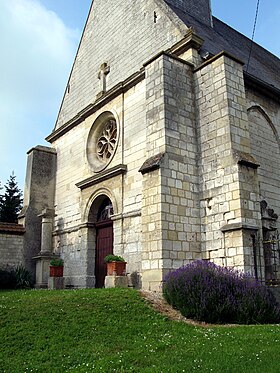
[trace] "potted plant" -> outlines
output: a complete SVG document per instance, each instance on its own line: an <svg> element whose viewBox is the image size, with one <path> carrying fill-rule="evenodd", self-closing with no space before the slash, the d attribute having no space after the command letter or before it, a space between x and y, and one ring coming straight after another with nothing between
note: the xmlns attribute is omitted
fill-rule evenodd
<svg viewBox="0 0 280 373"><path fill-rule="evenodd" d="M105 257L104 260L107 265L107 275L110 276L114 276L112 275L119 276L124 276L126 271L126 263L123 257L111 254Z"/></svg>
<svg viewBox="0 0 280 373"><path fill-rule="evenodd" d="M54 259L51 259L50 264L50 277L63 277L63 270L64 264L62 259L58 258Z"/></svg>

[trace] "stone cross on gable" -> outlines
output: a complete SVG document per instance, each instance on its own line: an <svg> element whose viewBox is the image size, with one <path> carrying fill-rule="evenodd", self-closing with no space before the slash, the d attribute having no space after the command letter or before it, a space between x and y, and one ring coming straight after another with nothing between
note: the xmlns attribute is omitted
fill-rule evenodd
<svg viewBox="0 0 280 373"><path fill-rule="evenodd" d="M109 75L110 69L110 68L106 62L102 64L101 63L100 69L98 73L98 78L100 81L100 91L97 96L97 98L98 98L103 95L106 91L106 80L108 73Z"/></svg>

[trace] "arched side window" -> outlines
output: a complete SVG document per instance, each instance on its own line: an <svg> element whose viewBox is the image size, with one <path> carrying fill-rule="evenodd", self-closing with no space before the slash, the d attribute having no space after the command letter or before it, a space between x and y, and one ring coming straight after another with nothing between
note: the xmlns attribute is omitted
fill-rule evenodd
<svg viewBox="0 0 280 373"><path fill-rule="evenodd" d="M280 200L279 195L280 175L279 171L280 167L280 145L279 136L276 128L269 116L266 113L260 106L255 105L248 109L248 115L250 136L251 148L251 153L260 165L258 172L260 187L261 198L266 200L271 207L278 213L280 212Z"/></svg>

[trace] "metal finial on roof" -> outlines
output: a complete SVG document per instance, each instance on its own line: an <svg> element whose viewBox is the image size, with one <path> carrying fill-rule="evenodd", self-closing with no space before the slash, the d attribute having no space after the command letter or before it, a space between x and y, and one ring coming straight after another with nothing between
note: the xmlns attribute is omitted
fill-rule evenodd
<svg viewBox="0 0 280 373"><path fill-rule="evenodd" d="M256 27L258 15L259 9L260 0L257 0L257 4L255 18L253 30L251 41L249 55L247 65L246 72L247 72L249 67L250 61L252 50L254 39Z"/></svg>

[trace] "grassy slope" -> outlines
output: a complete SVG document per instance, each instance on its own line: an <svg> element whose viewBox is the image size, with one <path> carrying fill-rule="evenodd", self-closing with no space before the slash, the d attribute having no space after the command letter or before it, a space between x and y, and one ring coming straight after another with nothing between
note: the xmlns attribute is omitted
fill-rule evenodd
<svg viewBox="0 0 280 373"><path fill-rule="evenodd" d="M279 372L278 357L280 349L280 325L254 326L219 327L206 328L193 326L169 320L153 311L139 296L138 292L131 290L108 289L104 290L36 291L0 292L0 372L93 372L197 372Z"/></svg>

